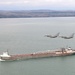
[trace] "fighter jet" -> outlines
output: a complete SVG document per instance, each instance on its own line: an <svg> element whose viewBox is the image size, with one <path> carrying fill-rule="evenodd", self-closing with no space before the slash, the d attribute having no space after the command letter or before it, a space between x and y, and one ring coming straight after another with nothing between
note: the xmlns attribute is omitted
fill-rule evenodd
<svg viewBox="0 0 75 75"><path fill-rule="evenodd" d="M59 36L59 33L55 34L57 35L45 35L46 37L55 38Z"/></svg>
<svg viewBox="0 0 75 75"><path fill-rule="evenodd" d="M74 33L70 36L60 36L60 37L65 39L69 39L73 38L75 33Z"/></svg>

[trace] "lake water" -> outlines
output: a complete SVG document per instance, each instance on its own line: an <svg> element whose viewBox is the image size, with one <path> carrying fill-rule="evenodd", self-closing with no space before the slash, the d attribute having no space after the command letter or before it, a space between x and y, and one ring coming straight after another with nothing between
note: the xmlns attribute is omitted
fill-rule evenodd
<svg viewBox="0 0 75 75"><path fill-rule="evenodd" d="M30 53L40 51L51 50L63 47L69 47L69 46L75 49L75 37L72 39L63 39L59 37L52 39L44 36L47 34L55 35L56 34L59 32L60 32L60 36L62 35L69 36L73 33L75 33L75 18L73 17L55 17L51 18L10 18L4 19L6 18L0 19L0 54L8 49L10 54L19 54ZM58 57L37 59L24 60L20 61L6 62L0 62L0 75L75 75L75 56L68 56L64 57Z"/></svg>

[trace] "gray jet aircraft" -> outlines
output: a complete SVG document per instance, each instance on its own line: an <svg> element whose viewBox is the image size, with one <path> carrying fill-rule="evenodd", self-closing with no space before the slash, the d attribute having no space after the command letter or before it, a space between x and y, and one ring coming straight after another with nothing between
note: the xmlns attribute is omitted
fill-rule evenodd
<svg viewBox="0 0 75 75"><path fill-rule="evenodd" d="M59 36L59 33L55 34L57 35L45 35L46 37L55 38Z"/></svg>
<svg viewBox="0 0 75 75"><path fill-rule="evenodd" d="M69 39L73 38L75 33L74 33L70 36L60 36L60 37L65 39Z"/></svg>

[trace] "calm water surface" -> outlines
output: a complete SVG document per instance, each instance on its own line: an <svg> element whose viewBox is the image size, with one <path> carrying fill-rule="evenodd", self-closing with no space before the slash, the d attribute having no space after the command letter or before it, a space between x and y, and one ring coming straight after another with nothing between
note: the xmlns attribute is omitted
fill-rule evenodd
<svg viewBox="0 0 75 75"><path fill-rule="evenodd" d="M58 38L53 39L45 37L44 35L49 34L54 35L59 32L60 32L60 35L64 35L68 36L75 32L75 18L73 17L68 18L62 17L64 18L59 18L55 17L57 18L18 18L20 19L16 18L0 19L0 53L7 50L8 49L10 54L15 54L30 53L38 51L42 51L55 49L63 47L69 47L69 46L75 49L75 37L72 39L66 40L58 37ZM75 75L75 56L69 56L65 57L58 57L38 59L34 59L18 61L8 62L0 62L0 75Z"/></svg>

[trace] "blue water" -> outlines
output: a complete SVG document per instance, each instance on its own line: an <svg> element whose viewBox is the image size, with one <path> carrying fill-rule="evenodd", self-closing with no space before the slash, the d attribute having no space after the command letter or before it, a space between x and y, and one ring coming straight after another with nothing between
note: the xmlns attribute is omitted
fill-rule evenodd
<svg viewBox="0 0 75 75"><path fill-rule="evenodd" d="M44 36L47 34L55 35L56 34L59 32L60 32L60 36L62 35L69 36L73 33L75 33L75 18L73 17L56 17L54 18L10 18L4 19L6 18L0 19L0 54L8 49L10 54L19 54L30 53L40 51L50 50L59 48L64 47L69 47L69 46L75 49L75 37L72 39L63 39L59 37L52 39ZM75 56L69 56L65 57L57 57L51 58L36 59L24 60L20 61L6 62L0 62L0 75L74 75L75 73Z"/></svg>

